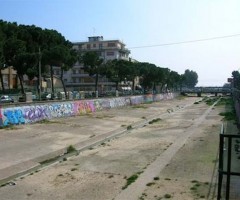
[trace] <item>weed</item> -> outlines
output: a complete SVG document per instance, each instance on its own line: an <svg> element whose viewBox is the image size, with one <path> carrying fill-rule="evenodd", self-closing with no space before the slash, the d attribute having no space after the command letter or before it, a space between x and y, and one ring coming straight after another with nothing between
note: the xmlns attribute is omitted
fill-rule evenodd
<svg viewBox="0 0 240 200"><path fill-rule="evenodd" d="M67 161L67 158L65 157L64 156L63 161Z"/></svg>
<svg viewBox="0 0 240 200"><path fill-rule="evenodd" d="M163 180L172 180L170 178L166 178Z"/></svg>
<svg viewBox="0 0 240 200"><path fill-rule="evenodd" d="M126 179L127 181L126 185L122 187L122 189L126 189L128 186L134 182L135 182L139 175L137 174L135 174Z"/></svg>
<svg viewBox="0 0 240 200"><path fill-rule="evenodd" d="M89 136L89 138L91 138L95 137L94 133L93 135Z"/></svg>
<svg viewBox="0 0 240 200"><path fill-rule="evenodd" d="M78 151L71 145L69 147L68 145L67 152L68 153L70 153Z"/></svg>
<svg viewBox="0 0 240 200"><path fill-rule="evenodd" d="M170 198L173 197L169 194L166 194L165 193L164 198Z"/></svg>
<svg viewBox="0 0 240 200"><path fill-rule="evenodd" d="M155 184L154 182L150 182L145 185L147 186L151 186Z"/></svg>
<svg viewBox="0 0 240 200"><path fill-rule="evenodd" d="M197 190L197 188L195 187L191 187L190 190Z"/></svg>
<svg viewBox="0 0 240 200"><path fill-rule="evenodd" d="M157 177L154 177L154 180L159 180L161 178Z"/></svg>
<svg viewBox="0 0 240 200"><path fill-rule="evenodd" d="M155 123L162 120L159 118L155 118L157 119L154 119L148 123L151 124Z"/></svg>
<svg viewBox="0 0 240 200"><path fill-rule="evenodd" d="M190 182L194 183L198 183L198 181L197 180L193 180Z"/></svg>
<svg viewBox="0 0 240 200"><path fill-rule="evenodd" d="M132 128L131 124L130 126L129 124L127 127L127 130L131 130Z"/></svg>
<svg viewBox="0 0 240 200"><path fill-rule="evenodd" d="M76 168L72 168L71 171L76 171L78 169Z"/></svg>
<svg viewBox="0 0 240 200"><path fill-rule="evenodd" d="M199 102L194 102L194 104L199 104Z"/></svg>

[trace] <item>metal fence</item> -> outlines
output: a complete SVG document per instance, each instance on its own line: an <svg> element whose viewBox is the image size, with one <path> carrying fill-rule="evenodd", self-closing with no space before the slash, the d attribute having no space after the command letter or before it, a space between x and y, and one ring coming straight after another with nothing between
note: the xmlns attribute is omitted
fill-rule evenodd
<svg viewBox="0 0 240 200"><path fill-rule="evenodd" d="M219 149L219 155L218 184L218 189L217 200L226 199L224 200L229 200L230 196L230 192L231 186L230 188L231 178L233 176L240 176L240 171L236 170L236 165L234 168L233 166L236 159L233 159L234 151L236 152L240 151L240 145L235 145L234 146L233 141L237 142L239 138L240 140L240 135L232 134L225 134L224 127L224 125L222 125L220 136ZM226 183L224 188L223 186L223 178L225 178L225 183ZM239 169L238 165L237 168Z"/></svg>

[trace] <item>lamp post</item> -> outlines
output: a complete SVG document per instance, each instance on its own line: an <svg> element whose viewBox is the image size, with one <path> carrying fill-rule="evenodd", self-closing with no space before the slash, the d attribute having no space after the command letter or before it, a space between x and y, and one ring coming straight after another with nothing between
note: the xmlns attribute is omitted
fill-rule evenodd
<svg viewBox="0 0 240 200"><path fill-rule="evenodd" d="M41 101L41 90L42 86L41 73L41 51L39 46L39 64L38 62L39 66L38 65L39 69L39 101Z"/></svg>

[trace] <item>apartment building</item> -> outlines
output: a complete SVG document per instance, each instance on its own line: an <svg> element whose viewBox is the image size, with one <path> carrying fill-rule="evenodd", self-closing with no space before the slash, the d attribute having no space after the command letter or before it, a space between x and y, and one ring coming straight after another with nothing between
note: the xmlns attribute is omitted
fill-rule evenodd
<svg viewBox="0 0 240 200"><path fill-rule="evenodd" d="M88 41L82 42L75 42L73 48L77 50L79 53L83 53L91 51L97 52L99 56L104 59L104 62L107 62L108 60L119 59L129 60L130 50L127 49L125 44L119 40L106 40L101 36L95 36L91 37L88 37ZM68 90L85 91L94 91L95 78L90 76L87 72L85 72L82 64L77 62L69 71L64 72L63 77L66 86ZM110 91L115 89L115 83L111 82L110 83L106 77L99 77L99 83L98 81L99 89L98 87L100 93L106 91ZM60 75L60 69L55 66L54 71L54 75Z"/></svg>

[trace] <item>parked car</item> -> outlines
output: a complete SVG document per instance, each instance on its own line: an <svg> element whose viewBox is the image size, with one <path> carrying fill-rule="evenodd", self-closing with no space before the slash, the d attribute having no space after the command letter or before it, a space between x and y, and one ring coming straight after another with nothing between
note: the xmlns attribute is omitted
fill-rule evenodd
<svg viewBox="0 0 240 200"><path fill-rule="evenodd" d="M0 99L0 103L14 103L13 97L12 99L10 96L6 95L2 95Z"/></svg>
<svg viewBox="0 0 240 200"><path fill-rule="evenodd" d="M51 94L49 93L44 93L41 95L41 99L44 100L48 100L52 99L51 96Z"/></svg>

